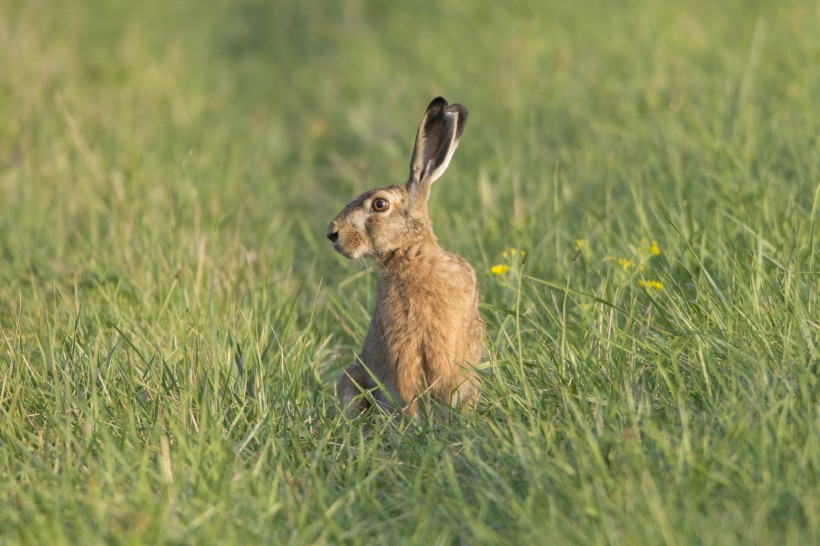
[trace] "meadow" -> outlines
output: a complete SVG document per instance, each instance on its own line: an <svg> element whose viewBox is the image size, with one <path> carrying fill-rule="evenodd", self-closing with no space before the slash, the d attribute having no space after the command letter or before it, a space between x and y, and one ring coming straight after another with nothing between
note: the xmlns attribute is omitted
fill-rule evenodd
<svg viewBox="0 0 820 546"><path fill-rule="evenodd" d="M555 0L385 2L379 0L162 2L0 0L0 544L520 544L806 545L820 542L820 6L809 0L562 2ZM376 413L351 422L340 415L332 385L360 347L374 303L375 266L339 257L325 238L327 222L364 189L405 181L416 126L428 102L439 94L470 109L469 123L449 170L434 186L430 209L441 245L466 257L477 270L487 331L481 398L476 407L440 422L399 419Z"/></svg>

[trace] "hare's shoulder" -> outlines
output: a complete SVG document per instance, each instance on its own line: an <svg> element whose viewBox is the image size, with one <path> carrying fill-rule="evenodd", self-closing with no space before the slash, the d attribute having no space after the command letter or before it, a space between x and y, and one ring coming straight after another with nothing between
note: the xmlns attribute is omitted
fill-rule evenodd
<svg viewBox="0 0 820 546"><path fill-rule="evenodd" d="M477 289L476 275L471 265L464 258L436 248L437 251L414 254L390 271L386 271L381 280L382 288L394 298L404 300L432 300L428 304L435 306L435 301L450 302L455 299L470 299Z"/></svg>
<svg viewBox="0 0 820 546"><path fill-rule="evenodd" d="M475 289L477 283L475 271L469 262L464 258L458 255L444 252L438 269L439 275L450 283L454 283L458 286L465 288Z"/></svg>

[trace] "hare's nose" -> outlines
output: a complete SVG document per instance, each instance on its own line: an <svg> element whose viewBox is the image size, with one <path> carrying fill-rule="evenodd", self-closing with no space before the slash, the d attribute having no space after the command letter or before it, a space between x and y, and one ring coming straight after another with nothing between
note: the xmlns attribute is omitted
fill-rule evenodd
<svg viewBox="0 0 820 546"><path fill-rule="evenodd" d="M329 232L327 233L327 237L331 242L332 243L336 243L339 237L339 232L337 231L332 231L334 232Z"/></svg>

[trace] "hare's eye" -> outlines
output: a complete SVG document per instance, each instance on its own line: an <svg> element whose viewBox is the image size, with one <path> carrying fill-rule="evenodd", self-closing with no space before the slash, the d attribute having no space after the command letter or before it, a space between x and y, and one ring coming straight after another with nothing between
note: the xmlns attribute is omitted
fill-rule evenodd
<svg viewBox="0 0 820 546"><path fill-rule="evenodd" d="M378 199L374 199L371 205L372 210L376 212L385 212L390 206L389 202L385 199L381 198L376 198Z"/></svg>

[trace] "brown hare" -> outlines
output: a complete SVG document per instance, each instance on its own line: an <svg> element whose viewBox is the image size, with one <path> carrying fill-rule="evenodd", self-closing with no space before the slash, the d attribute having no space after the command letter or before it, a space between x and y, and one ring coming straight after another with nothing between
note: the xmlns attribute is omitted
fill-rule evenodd
<svg viewBox="0 0 820 546"><path fill-rule="evenodd" d="M374 257L379 265L375 308L359 359L347 367L337 385L337 393L347 415L353 417L368 409L371 399L388 408L395 400L409 415L418 416L420 396L430 396L442 405L454 407L461 403L471 404L478 393L474 367L480 360L483 349L484 325L478 310L478 290L474 270L464 258L444 251L438 244L428 212L428 200L432 184L446 169L457 147L468 116L466 108L459 104L450 105L440 96L430 103L420 123L411 160L409 180L405 184L367 191L347 205L328 226L327 235L336 250L348 258Z"/></svg>

